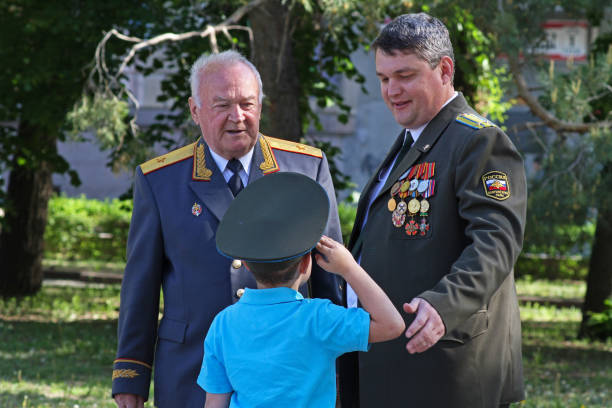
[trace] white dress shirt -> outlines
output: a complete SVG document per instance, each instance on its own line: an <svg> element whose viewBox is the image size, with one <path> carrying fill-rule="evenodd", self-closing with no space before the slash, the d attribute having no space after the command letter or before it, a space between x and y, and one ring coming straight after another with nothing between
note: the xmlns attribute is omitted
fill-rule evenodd
<svg viewBox="0 0 612 408"><path fill-rule="evenodd" d="M245 188L248 183L250 166L254 150L252 147L249 152L245 155L237 159L242 163L242 170L240 170L239 175ZM216 163L218 168L222 169L222 173L227 183L234 173L227 167L229 160L219 155L215 152L209 146L211 154Z"/></svg>

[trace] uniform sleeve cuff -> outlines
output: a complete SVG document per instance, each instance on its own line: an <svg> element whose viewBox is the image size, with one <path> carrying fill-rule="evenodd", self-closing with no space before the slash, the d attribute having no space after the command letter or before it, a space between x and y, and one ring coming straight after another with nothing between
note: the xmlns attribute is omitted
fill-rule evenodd
<svg viewBox="0 0 612 408"><path fill-rule="evenodd" d="M114 363L112 375L112 396L122 393L127 393L141 395L148 401L151 373L151 365L147 363L131 359L117 359Z"/></svg>

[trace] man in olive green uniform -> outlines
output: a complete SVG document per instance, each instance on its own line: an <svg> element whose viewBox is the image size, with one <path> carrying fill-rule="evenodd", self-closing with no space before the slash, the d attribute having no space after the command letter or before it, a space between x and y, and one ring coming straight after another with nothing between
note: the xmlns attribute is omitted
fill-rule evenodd
<svg viewBox="0 0 612 408"><path fill-rule="evenodd" d="M438 19L421 13L400 16L385 27L373 44L382 96L398 123L405 128L363 191L349 247L365 269L384 290L398 308L403 308L408 321L406 337L390 342L374 345L369 353L348 355L343 364L344 373L357 373L343 378L344 395L354 395L354 400L344 399L342 407L461 407L480 408L503 407L524 398L522 371L520 318L512 269L522 246L526 206L526 184L523 161L513 144L502 130L476 113L453 88L454 58L448 31ZM349 307L356 305L358 300L349 286L346 294Z"/></svg>

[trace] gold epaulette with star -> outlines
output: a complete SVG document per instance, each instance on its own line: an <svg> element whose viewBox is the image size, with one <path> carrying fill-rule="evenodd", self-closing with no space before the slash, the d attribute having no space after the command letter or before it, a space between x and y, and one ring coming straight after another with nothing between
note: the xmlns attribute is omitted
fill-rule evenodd
<svg viewBox="0 0 612 408"><path fill-rule="evenodd" d="M318 148L303 144L291 141L264 136L271 148L290 152L303 154L308 155L319 158L322 158L322 151Z"/></svg>
<svg viewBox="0 0 612 408"><path fill-rule="evenodd" d="M471 127L475 129L480 129L488 127L492 127L497 126L487 119L471 113L462 113L456 117L456 121L465 125Z"/></svg>
<svg viewBox="0 0 612 408"><path fill-rule="evenodd" d="M193 143L180 148L157 157L146 162L141 164L140 167L142 171L145 175L162 168L186 159L193 156L194 152L194 147L195 143Z"/></svg>

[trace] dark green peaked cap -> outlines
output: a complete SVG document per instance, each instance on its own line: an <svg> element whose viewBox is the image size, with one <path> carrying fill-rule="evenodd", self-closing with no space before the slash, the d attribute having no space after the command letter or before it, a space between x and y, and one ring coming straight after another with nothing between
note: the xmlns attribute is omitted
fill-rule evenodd
<svg viewBox="0 0 612 408"><path fill-rule="evenodd" d="M247 185L233 201L220 222L216 236L217 249L223 256L254 262L279 262L300 256L312 250L322 235L326 226L329 214L329 199L324 189L315 181L299 173L285 172L278 172L263 177Z"/></svg>

